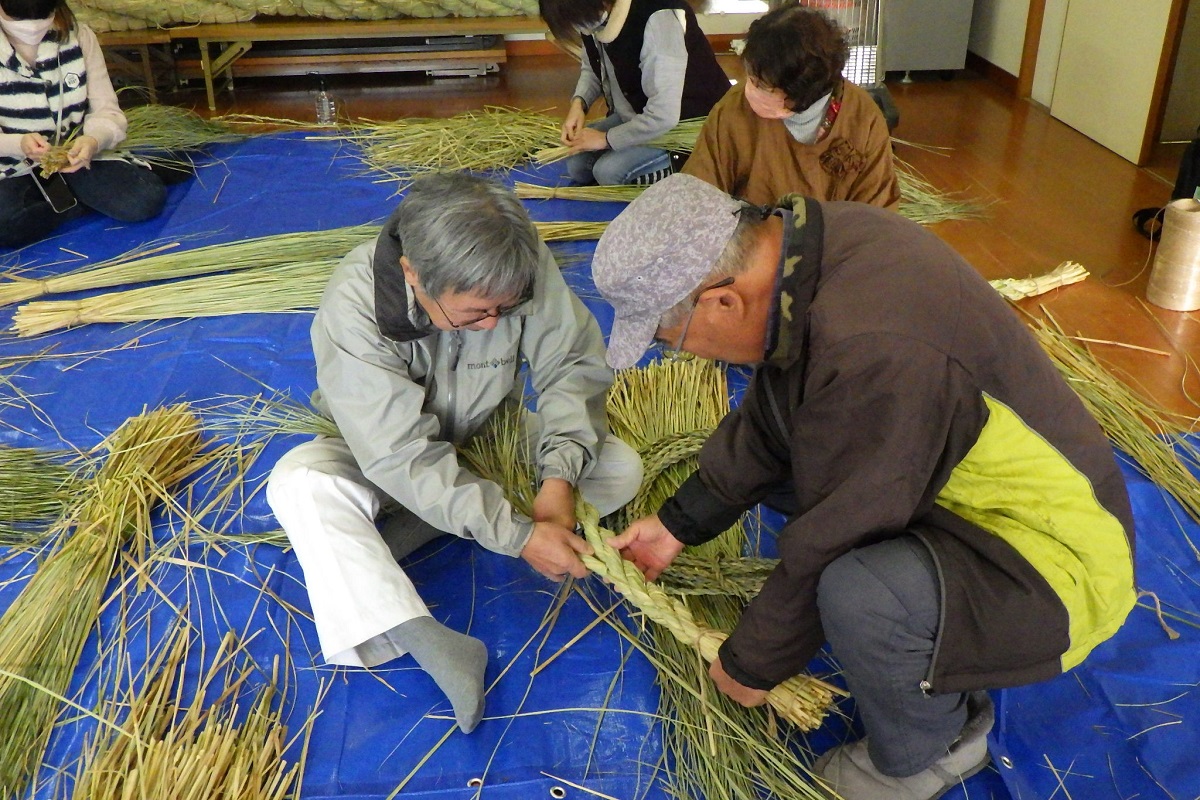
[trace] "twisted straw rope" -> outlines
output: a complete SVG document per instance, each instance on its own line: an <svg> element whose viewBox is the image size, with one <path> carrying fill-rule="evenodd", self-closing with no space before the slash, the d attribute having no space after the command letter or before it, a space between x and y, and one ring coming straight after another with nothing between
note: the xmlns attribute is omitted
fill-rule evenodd
<svg viewBox="0 0 1200 800"><path fill-rule="evenodd" d="M592 506L581 502L577 510L577 517L587 540L594 550L594 555L583 557L584 564L593 572L602 577L651 620L667 629L680 641L696 648L706 663L716 659L720 647L728 635L698 623L683 603L671 597L659 587L647 581L634 565L623 560L618 552L604 541L612 533L600 527L597 513ZM838 689L819 680L805 676L794 676L768 692L767 701L776 712L805 732L819 727Z"/></svg>
<svg viewBox="0 0 1200 800"><path fill-rule="evenodd" d="M453 16L473 17L534 16L538 14L538 4L529 0L208 0L204 2L162 2L158 0L71 0L70 4L80 20L97 32L138 29L178 24L246 22L259 15L312 17L339 20L377 20L411 17L425 18Z"/></svg>
<svg viewBox="0 0 1200 800"><path fill-rule="evenodd" d="M712 427L677 433L654 441L639 453L643 461L643 478L641 487L629 505L634 517L646 514L650 496L654 489L655 482L664 470L695 455L712 432Z"/></svg>

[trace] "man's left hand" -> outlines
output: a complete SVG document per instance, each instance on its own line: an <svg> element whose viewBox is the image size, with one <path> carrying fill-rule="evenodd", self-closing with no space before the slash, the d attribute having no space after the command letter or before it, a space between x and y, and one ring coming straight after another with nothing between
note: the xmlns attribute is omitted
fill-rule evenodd
<svg viewBox="0 0 1200 800"><path fill-rule="evenodd" d="M559 478L547 478L543 483L533 503L532 518L534 522L549 522L572 531L576 525L574 486L567 481Z"/></svg>
<svg viewBox="0 0 1200 800"><path fill-rule="evenodd" d="M606 133L589 127L586 127L579 131L578 135L571 143L571 150L572 154L586 151L596 151L609 149Z"/></svg>
<svg viewBox="0 0 1200 800"><path fill-rule="evenodd" d="M754 707L759 706L766 702L768 691L750 688L738 682L727 674L718 656L710 665L709 675L720 691L744 707Z"/></svg>
<svg viewBox="0 0 1200 800"><path fill-rule="evenodd" d="M81 135L75 139L68 153L69 165L60 171L64 173L73 173L86 168L90 168L91 162L99 147L99 143L94 137L87 135Z"/></svg>

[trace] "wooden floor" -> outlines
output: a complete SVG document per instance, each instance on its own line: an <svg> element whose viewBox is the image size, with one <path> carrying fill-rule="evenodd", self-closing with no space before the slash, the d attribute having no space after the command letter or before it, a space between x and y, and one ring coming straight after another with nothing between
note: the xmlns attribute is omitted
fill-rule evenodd
<svg viewBox="0 0 1200 800"><path fill-rule="evenodd" d="M902 116L894 135L905 142L945 149L935 152L899 143L895 152L939 188L989 202L986 219L942 223L933 229L989 279L1043 274L1064 261L1080 261L1093 275L1088 281L1026 302L1027 310L1040 315L1045 308L1070 334L1118 343L1092 345L1093 352L1130 383L1174 411L1195 417L1197 409L1187 395L1200 397L1200 379L1185 367L1191 354L1200 352L1200 321L1194 313L1175 313L1149 306L1143 299L1152 261L1151 245L1131 228L1131 214L1138 209L1167 202L1181 147L1161 148L1148 168L1140 169L1055 120L1034 104L1016 100L996 85L967 71L947 80L940 75L916 74L914 83L887 83ZM428 78L412 75L334 77L329 80L346 116L384 119L402 116L447 116L493 103L561 114L577 79L578 67L565 56L526 56L511 58L499 74L478 78ZM233 92L221 92L217 113L236 112L305 119L314 118L312 89L304 79L259 79L240 81ZM202 88L187 88L162 99L201 110L205 106ZM730 77L742 77L736 58L721 56ZM1122 346L1149 347L1162 355Z"/></svg>

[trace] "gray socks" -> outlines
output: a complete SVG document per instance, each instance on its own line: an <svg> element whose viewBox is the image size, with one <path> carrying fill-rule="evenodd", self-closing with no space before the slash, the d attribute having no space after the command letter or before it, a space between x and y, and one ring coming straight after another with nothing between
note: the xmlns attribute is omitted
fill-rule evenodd
<svg viewBox="0 0 1200 800"><path fill-rule="evenodd" d="M460 729L469 734L477 725L482 717L484 705L484 673L487 661L487 649L481 641L450 629L430 617L418 617L394 628L385 635L397 646L408 651L422 668L432 677L451 703Z"/></svg>
<svg viewBox="0 0 1200 800"><path fill-rule="evenodd" d="M380 534L395 560L399 561L425 544L447 533L430 525L409 510L401 507L383 521Z"/></svg>

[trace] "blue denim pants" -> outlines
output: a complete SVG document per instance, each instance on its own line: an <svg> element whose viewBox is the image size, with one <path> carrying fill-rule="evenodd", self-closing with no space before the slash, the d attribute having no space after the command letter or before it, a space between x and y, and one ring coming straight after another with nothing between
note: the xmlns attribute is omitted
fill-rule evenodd
<svg viewBox="0 0 1200 800"><path fill-rule="evenodd" d="M617 150L612 149L577 153L567 159L567 171L572 180L580 184L616 185L633 183L639 176L670 167L670 154L667 150L646 146L634 146ZM615 114L610 115L587 126L600 131L606 131L621 123L621 119Z"/></svg>
<svg viewBox="0 0 1200 800"><path fill-rule="evenodd" d="M77 217L89 209L121 222L140 222L158 215L166 202L166 189L161 179L146 168L119 160L95 160L89 168L63 176L79 202L76 207L63 213L56 213L44 199L31 176L25 175L0 180L0 247L19 247L45 238L66 221Z"/></svg>

